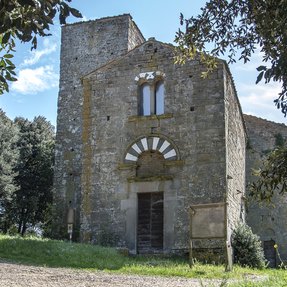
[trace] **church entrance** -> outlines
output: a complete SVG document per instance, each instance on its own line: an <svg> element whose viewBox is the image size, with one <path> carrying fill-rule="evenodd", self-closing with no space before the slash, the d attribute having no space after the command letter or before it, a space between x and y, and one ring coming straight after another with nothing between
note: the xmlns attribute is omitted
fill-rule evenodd
<svg viewBox="0 0 287 287"><path fill-rule="evenodd" d="M137 236L137 251L139 254L156 253L160 253L163 249L163 192L156 192L152 193L138 193L138 213Z"/></svg>

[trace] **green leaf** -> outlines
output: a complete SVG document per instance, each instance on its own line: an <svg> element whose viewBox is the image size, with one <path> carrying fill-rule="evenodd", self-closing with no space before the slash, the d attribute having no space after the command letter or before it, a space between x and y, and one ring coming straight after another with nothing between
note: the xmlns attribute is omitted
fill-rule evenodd
<svg viewBox="0 0 287 287"><path fill-rule="evenodd" d="M8 33L5 33L2 39L2 44L7 44L10 38L11 33L10 32L6 32Z"/></svg>
<svg viewBox="0 0 287 287"><path fill-rule="evenodd" d="M70 8L70 11L73 16L78 18L82 18L82 14L76 9L72 8Z"/></svg>
<svg viewBox="0 0 287 287"><path fill-rule="evenodd" d="M257 78L256 83L257 84L261 81L264 74L264 71L260 72Z"/></svg>
<svg viewBox="0 0 287 287"><path fill-rule="evenodd" d="M6 82L5 78L1 75L0 76L0 81L6 83Z"/></svg>
<svg viewBox="0 0 287 287"><path fill-rule="evenodd" d="M2 59L0 62L0 67L1 67L5 68L6 66L6 62Z"/></svg>
<svg viewBox="0 0 287 287"><path fill-rule="evenodd" d="M15 57L11 54L5 54L3 57L7 59Z"/></svg>
<svg viewBox="0 0 287 287"><path fill-rule="evenodd" d="M267 67L265 66L259 66L258 68L257 66L257 71L266 71Z"/></svg>
<svg viewBox="0 0 287 287"><path fill-rule="evenodd" d="M13 66L14 66L15 69L15 65L12 63L13 62L8 59L5 60L8 65Z"/></svg>

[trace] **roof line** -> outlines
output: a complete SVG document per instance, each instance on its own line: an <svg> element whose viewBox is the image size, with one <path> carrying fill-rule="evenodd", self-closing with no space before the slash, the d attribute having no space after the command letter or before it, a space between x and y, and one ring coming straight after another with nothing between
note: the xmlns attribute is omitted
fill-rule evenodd
<svg viewBox="0 0 287 287"><path fill-rule="evenodd" d="M133 19L131 15L129 13L125 13L125 14L114 16L110 16L96 19L84 21L85 20L72 23L68 23L62 26L63 27L71 26L76 25L89 23L96 22L104 21L113 19L114 18L128 17L132 20Z"/></svg>

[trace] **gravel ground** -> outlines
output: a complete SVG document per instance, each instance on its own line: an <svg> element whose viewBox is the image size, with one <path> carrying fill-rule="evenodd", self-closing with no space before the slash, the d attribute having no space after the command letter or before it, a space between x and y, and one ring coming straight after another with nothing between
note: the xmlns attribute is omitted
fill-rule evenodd
<svg viewBox="0 0 287 287"><path fill-rule="evenodd" d="M7 287L110 287L112 286L125 287L129 286L134 287L145 287L149 286L156 287L205 287L210 286L215 287L220 285L218 280L206 281L201 284L199 280L195 279L189 279L174 277L170 278L154 276L121 275L115 274L111 274L100 271L94 272L81 271L77 270L62 268L54 268L38 267L18 264L0 263L0 286Z"/></svg>

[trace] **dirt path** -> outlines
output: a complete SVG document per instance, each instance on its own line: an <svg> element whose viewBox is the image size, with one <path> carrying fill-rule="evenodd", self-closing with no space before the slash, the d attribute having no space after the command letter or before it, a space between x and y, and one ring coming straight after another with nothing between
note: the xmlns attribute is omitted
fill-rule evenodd
<svg viewBox="0 0 287 287"><path fill-rule="evenodd" d="M134 287L145 287L149 286L156 287L199 287L203 286L205 287L210 286L214 287L219 285L219 281L205 281L203 285L200 284L199 280L195 279L187 279L175 277L170 278L162 277L126 275L111 274L99 271L97 272L91 272L81 271L63 268L54 268L38 267L25 265L5 263L0 263L0 286L3 287L116 287L125 287L129 286Z"/></svg>

